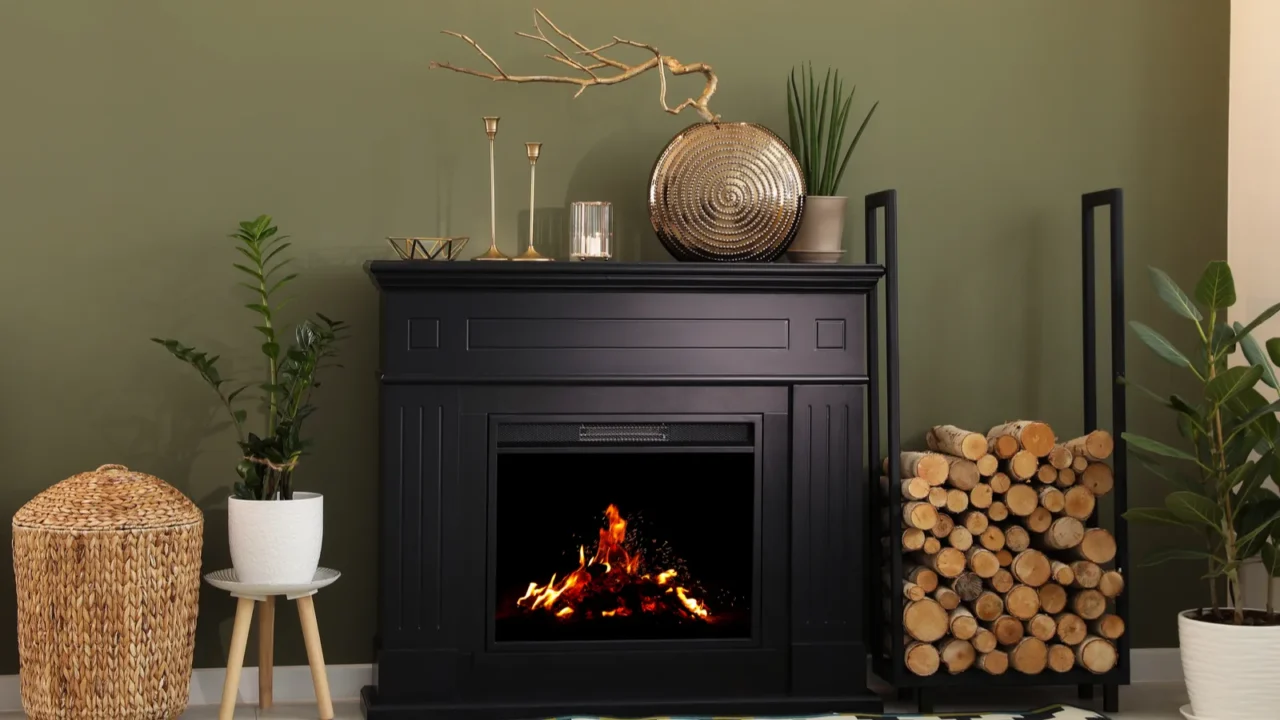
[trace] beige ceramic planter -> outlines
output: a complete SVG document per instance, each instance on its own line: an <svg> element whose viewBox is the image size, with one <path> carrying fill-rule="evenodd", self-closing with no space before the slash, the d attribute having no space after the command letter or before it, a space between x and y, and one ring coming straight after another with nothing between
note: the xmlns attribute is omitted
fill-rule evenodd
<svg viewBox="0 0 1280 720"><path fill-rule="evenodd" d="M848 197L841 196L810 196L806 197L799 230L787 253L791 262L830 263L838 262L843 250L843 235Z"/></svg>
<svg viewBox="0 0 1280 720"><path fill-rule="evenodd" d="M1193 715L1198 720L1274 720L1280 716L1280 644L1280 626L1258 627L1227 625L1196 620L1189 616L1198 611L1192 610L1180 614L1178 620L1181 657L1184 675Z"/></svg>

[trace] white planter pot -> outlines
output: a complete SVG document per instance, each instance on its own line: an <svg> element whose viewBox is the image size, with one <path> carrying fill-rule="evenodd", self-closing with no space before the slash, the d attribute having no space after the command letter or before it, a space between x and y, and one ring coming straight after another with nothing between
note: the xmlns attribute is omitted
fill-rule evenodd
<svg viewBox="0 0 1280 720"><path fill-rule="evenodd" d="M263 501L229 498L228 525L230 552L238 581L245 583L305 583L311 581L319 564L323 535L323 495L316 493L296 492L291 500Z"/></svg>
<svg viewBox="0 0 1280 720"><path fill-rule="evenodd" d="M1198 611L1180 613L1178 620L1180 647L1184 675L1193 714L1198 720L1274 720L1280 712L1280 636L1280 626L1264 627L1239 626L1199 621L1188 616Z"/></svg>
<svg viewBox="0 0 1280 720"><path fill-rule="evenodd" d="M796 237L788 249L788 257L792 262L837 263L843 251L843 235L848 197L841 196L810 196L806 197L800 224Z"/></svg>

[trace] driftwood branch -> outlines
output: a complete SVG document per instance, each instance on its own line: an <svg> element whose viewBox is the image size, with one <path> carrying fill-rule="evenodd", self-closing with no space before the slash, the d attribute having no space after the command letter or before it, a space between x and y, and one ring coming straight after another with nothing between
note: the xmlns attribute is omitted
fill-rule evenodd
<svg viewBox="0 0 1280 720"><path fill-rule="evenodd" d="M534 33L516 32L518 36L544 44L552 51L543 56L579 72L583 76L531 75L516 75L508 73L475 40L464 34L447 30L443 33L460 39L472 46L493 68L493 72L457 66L447 62L432 61L429 67L449 70L498 82L529 83L539 82L578 85L575 98L589 87L618 84L656 68L659 75L659 99L664 112L677 115L686 108L692 108L707 122L719 121L719 116L710 111L708 104L718 85L718 80L710 65L703 63L684 64L672 57L662 54L655 46L614 36L611 42L593 48L584 44L552 22L541 10L535 10ZM672 108L667 101L667 71L676 76L701 73L706 81L701 94L695 98L688 98ZM644 50L654 56L639 64L630 65L607 56L604 52L620 45ZM574 47L567 52L544 32L542 22L549 26L554 34ZM613 74L597 72L609 70L618 71Z"/></svg>

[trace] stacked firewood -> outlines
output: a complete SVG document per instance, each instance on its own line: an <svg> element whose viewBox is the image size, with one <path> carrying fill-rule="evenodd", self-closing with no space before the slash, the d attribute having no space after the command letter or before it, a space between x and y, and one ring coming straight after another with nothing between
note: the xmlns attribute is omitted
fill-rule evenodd
<svg viewBox="0 0 1280 720"><path fill-rule="evenodd" d="M1113 453L1113 437L1101 429L1060 444L1048 424L1024 420L997 426L984 435L948 425L934 426L927 436L928 452L903 452L900 457L901 481L896 489L882 476L881 487L891 500L901 499L903 578L901 588L888 588L904 595L903 623L906 667L915 674L928 676L942 667L954 675L974 667L998 676L1010 668L1021 673L1066 672L1078 666L1102 674L1116 666L1118 655L1114 642L1125 632L1125 621L1109 609L1109 603L1123 591L1124 577L1106 566L1117 554L1113 534L1092 524L1097 498L1112 491L1115 476L1105 461Z"/></svg>

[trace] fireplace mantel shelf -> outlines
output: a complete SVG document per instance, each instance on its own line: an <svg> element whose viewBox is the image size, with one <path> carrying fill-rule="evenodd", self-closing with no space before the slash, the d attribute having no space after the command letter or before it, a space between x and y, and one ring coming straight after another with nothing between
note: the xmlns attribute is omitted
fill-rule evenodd
<svg viewBox="0 0 1280 720"><path fill-rule="evenodd" d="M885 275L885 266L877 264L847 265L809 265L778 263L688 263L666 262L641 263L601 262L456 262L387 260L366 262L366 271L383 290L424 288L439 289L532 290L633 290L656 289L727 292L867 292Z"/></svg>

